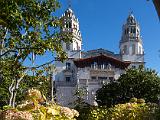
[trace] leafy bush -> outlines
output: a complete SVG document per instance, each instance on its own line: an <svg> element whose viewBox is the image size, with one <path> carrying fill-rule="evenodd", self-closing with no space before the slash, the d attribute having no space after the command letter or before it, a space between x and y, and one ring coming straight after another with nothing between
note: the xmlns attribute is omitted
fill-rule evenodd
<svg viewBox="0 0 160 120"><path fill-rule="evenodd" d="M100 107L94 107L84 108L86 109L78 112L80 112L80 116L77 118L80 120L159 120L160 118L160 109L158 105L157 104L145 103L146 102L142 99L132 98L130 101L130 102L123 104L118 104L113 107L109 108L105 107L106 106Z"/></svg>

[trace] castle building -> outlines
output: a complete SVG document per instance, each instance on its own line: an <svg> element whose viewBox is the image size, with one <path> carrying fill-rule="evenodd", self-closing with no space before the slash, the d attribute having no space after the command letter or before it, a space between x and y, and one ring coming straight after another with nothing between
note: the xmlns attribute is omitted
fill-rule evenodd
<svg viewBox="0 0 160 120"><path fill-rule="evenodd" d="M85 90L85 94L82 96L86 103L93 105L96 105L96 91L104 85L110 82L115 82L120 76L120 75L124 73L126 69L131 67L136 68L140 65L144 65L144 53L141 36L140 35L140 27L132 13L128 17L126 22L123 26L122 31L122 36L119 44L120 50L120 54L114 54L116 53L101 48L87 51L82 51L82 40L81 33L79 27L79 22L71 8L68 8L62 16L61 18L63 22L64 28L61 29L61 32L70 32L73 36L73 43L62 43L63 48L66 52L68 56L67 60L63 62L57 61L55 62L56 70L55 79L56 95L56 99L58 103L64 106L69 106L78 98L75 94L77 90L82 88Z"/></svg>

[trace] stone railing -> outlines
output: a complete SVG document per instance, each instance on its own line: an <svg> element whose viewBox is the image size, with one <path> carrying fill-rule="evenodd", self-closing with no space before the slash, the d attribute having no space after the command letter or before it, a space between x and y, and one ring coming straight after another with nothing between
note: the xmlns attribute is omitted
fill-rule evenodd
<svg viewBox="0 0 160 120"><path fill-rule="evenodd" d="M85 79L79 79L79 84L84 85L104 85L102 84L107 83L111 80L102 80L94 79L96 80L88 79L89 80Z"/></svg>
<svg viewBox="0 0 160 120"><path fill-rule="evenodd" d="M69 82L63 81L56 81L55 84L57 86L62 86L66 87L64 86L68 87L66 86L72 87L76 86L76 81L67 81Z"/></svg>

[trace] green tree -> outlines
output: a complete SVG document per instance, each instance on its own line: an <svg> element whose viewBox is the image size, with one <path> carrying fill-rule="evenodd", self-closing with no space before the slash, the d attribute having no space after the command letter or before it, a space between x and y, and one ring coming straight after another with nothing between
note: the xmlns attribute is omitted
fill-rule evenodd
<svg viewBox="0 0 160 120"><path fill-rule="evenodd" d="M131 69L127 70L125 74L121 75L117 82L113 82L105 85L100 89L97 92L97 101L99 105L106 105L110 107L110 106L121 103L125 103L129 101L131 98L135 97L139 99L140 98L142 98L147 102L157 103L158 101L158 97L160 93L160 79L156 72L154 70L146 69L145 69L141 67L138 69Z"/></svg>
<svg viewBox="0 0 160 120"><path fill-rule="evenodd" d="M71 37L69 33L61 33L60 30L63 26L61 20L55 16L56 9L57 9L61 6L57 0L1 0L0 3L0 41L0 75L1 81L7 80L12 82L9 88L10 96L10 105L14 107L15 106L15 102L17 91L19 87L19 84L23 78L27 75L28 71L32 70L32 71L36 69L44 66L53 62L55 60L51 60L51 61L39 66L32 66L26 67L28 66L23 66L24 61L28 58L34 63L35 59L35 56L44 55L49 50L54 57L56 51L58 59L62 61L67 57L64 50L63 52L61 42L71 42Z"/></svg>
<svg viewBox="0 0 160 120"><path fill-rule="evenodd" d="M44 70L37 70L34 72L34 76L29 75L25 75L21 81L17 90L17 94L15 103L18 104L22 103L23 99L24 100L26 93L27 90L33 88L37 89L41 91L43 95L47 96L47 100L51 100L51 85L50 76L46 75L46 71L45 73ZM12 76L10 75L8 75L9 69L7 69L8 68L10 67L6 66L6 70L7 71L3 71L3 81L1 81L0 86L0 108L3 108L4 105L8 105L10 96L9 87L11 86L12 82ZM9 64L11 63L7 64L5 65L11 65ZM14 74L15 76L16 72L16 70ZM13 74L13 71L12 72Z"/></svg>

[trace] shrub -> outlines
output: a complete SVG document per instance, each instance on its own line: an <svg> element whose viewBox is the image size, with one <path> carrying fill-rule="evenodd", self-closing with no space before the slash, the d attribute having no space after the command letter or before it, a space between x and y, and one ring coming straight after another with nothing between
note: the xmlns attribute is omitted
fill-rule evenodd
<svg viewBox="0 0 160 120"><path fill-rule="evenodd" d="M75 118L79 116L79 114L76 110L65 107L58 105L54 102L46 102L46 101L45 97L41 94L41 92L35 89L30 89L27 93L26 97L26 101L24 101L24 103L17 106L17 108L15 109L8 108L8 110L3 110L0 114L0 118L4 118L1 120L75 120Z"/></svg>
<svg viewBox="0 0 160 120"><path fill-rule="evenodd" d="M0 119L3 120L33 120L32 114L27 111L18 111L14 109L9 109L11 110L5 110L0 113Z"/></svg>
<svg viewBox="0 0 160 120"><path fill-rule="evenodd" d="M159 120L160 118L160 109L158 105L157 104L145 103L146 102L142 99L132 98L129 103L122 104L118 104L110 108L108 108L104 106L100 107L90 107L89 106L88 111L86 107L84 112L84 110L81 110L85 113L79 114L81 115L77 118L80 120Z"/></svg>

